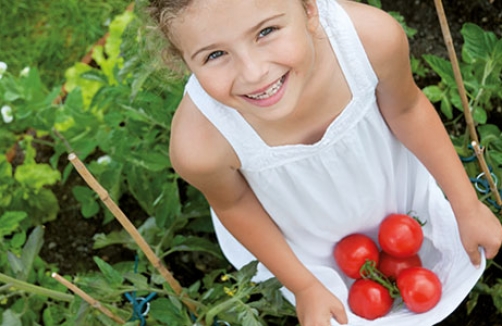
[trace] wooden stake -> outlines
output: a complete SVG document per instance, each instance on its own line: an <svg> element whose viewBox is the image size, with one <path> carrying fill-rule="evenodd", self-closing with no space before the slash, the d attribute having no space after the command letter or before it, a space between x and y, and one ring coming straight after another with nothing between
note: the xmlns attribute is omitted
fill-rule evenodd
<svg viewBox="0 0 502 326"><path fill-rule="evenodd" d="M156 255L135 227L121 210L109 196L108 192L102 187L77 156L76 154L70 152L68 158L78 172L86 182L99 196L102 201L130 235L138 245L152 264L160 273L177 295L181 296L181 299L190 311L195 314L196 310L195 306L182 292L182 287L162 263L162 262Z"/></svg>
<svg viewBox="0 0 502 326"><path fill-rule="evenodd" d="M111 311L101 304L100 302L93 298L75 285L65 279L57 273L52 273L52 277L83 299L88 303L94 308L98 309L102 313L121 325L125 324L125 321L111 312Z"/></svg>
<svg viewBox="0 0 502 326"><path fill-rule="evenodd" d="M494 182L488 167L482 150L479 145L479 140L469 104L464 86L464 84L454 46L444 8L441 0L434 0L435 5L440 23L443 36L448 52L453 69L454 75L464 111L464 115L474 151L479 163L481 169L489 184L492 193L498 205L502 207L502 200L499 192Z"/></svg>

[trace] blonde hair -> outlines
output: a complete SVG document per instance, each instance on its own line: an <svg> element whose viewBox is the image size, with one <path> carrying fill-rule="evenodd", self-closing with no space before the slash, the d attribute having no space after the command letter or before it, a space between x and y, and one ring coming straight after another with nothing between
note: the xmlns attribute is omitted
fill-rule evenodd
<svg viewBox="0 0 502 326"><path fill-rule="evenodd" d="M171 33L171 29L172 21L181 14L183 10L187 8L192 2L192 0L150 0L150 4L147 6L146 11L153 20L156 25L157 31L168 40L166 46L162 51L162 59L171 69L178 70L180 69L185 70L186 68L180 51L173 42L173 36Z"/></svg>

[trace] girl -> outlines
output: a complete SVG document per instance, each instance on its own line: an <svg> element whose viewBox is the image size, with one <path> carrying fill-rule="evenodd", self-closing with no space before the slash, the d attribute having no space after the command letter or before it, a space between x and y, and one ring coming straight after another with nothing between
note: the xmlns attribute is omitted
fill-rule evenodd
<svg viewBox="0 0 502 326"><path fill-rule="evenodd" d="M479 201L435 110L415 84L410 69L407 39L399 24L382 11L356 2L328 0L151 0L151 13L192 74L173 121L170 154L173 166L180 175L204 194L212 209L217 236L227 258L238 268L256 258L262 263L256 279L262 280L274 275L283 283L286 297L294 303L301 326L352 325L432 325L447 316L464 298L481 275L484 262L481 246L489 259L495 257L502 242L502 226L490 210ZM388 213L412 211L428 222L423 230L427 239L421 253L425 265L440 275L444 287L442 300L435 308L424 314L413 314L402 308L370 323L354 315L346 308L349 280L343 277L332 258L333 246L346 235L360 231L375 238L379 223Z"/></svg>

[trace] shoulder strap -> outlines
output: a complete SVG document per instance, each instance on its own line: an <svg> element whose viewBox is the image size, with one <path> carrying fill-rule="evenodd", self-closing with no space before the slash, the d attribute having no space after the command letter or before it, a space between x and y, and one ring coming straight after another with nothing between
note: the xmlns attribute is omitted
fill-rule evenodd
<svg viewBox="0 0 502 326"><path fill-rule="evenodd" d="M345 77L354 96L365 93L369 90L373 92L378 80L369 60L352 21L350 17L339 3L335 0L317 0L321 24L324 28L329 38L334 51L340 64Z"/></svg>

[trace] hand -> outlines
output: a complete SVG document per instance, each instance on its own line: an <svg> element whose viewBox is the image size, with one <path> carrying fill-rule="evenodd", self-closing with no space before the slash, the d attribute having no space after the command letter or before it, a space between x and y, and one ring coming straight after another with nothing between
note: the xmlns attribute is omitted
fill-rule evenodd
<svg viewBox="0 0 502 326"><path fill-rule="evenodd" d="M493 214L489 208L479 201L478 200L476 205L467 211L459 212L456 214L462 241L465 249L474 265L479 267L481 260L481 258L478 247L480 246L484 248L487 259L492 259L497 255L502 243L502 226L497 217Z"/></svg>
<svg viewBox="0 0 502 326"><path fill-rule="evenodd" d="M348 319L344 307L341 301L336 297L320 282L317 281L295 293L297 315L301 326L331 326L331 318L335 318L340 324L348 324Z"/></svg>

